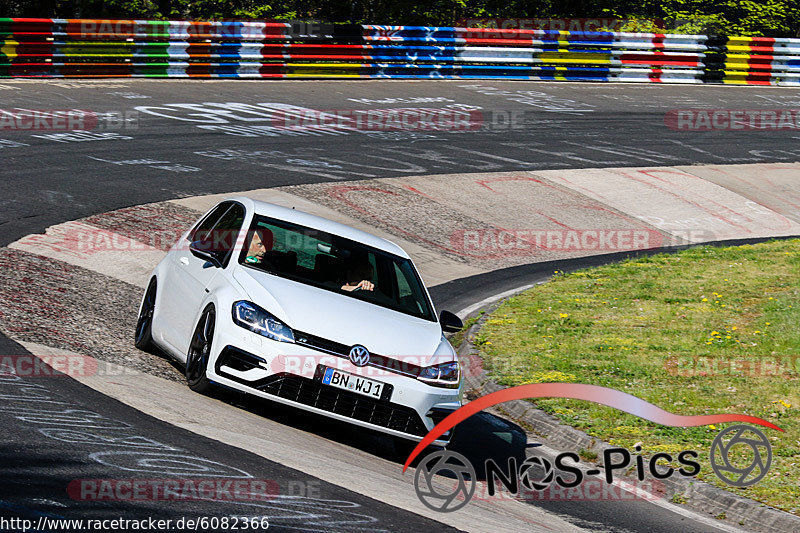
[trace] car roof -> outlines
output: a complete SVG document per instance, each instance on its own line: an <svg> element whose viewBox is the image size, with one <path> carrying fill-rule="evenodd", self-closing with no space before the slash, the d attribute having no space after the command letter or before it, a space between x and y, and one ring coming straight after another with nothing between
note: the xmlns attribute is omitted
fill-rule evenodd
<svg viewBox="0 0 800 533"><path fill-rule="evenodd" d="M231 197L226 201L238 201L257 214L322 231L355 241L404 258L410 258L408 254L397 244L372 234L332 220L302 211L277 205L246 197Z"/></svg>

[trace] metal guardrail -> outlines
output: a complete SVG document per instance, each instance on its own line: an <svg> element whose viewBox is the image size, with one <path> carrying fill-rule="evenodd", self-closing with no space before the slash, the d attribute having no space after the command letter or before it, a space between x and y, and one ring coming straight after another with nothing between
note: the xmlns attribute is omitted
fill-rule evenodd
<svg viewBox="0 0 800 533"><path fill-rule="evenodd" d="M223 21L213 22L0 18L0 77L136 77L261 78L443 78L746 84L800 85L800 39L781 39L638 33L585 32L406 26L354 25Z"/></svg>

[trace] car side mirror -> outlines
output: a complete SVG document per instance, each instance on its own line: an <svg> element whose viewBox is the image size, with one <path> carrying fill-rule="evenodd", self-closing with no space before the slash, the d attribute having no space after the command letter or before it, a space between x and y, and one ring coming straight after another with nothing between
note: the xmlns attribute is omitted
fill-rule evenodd
<svg viewBox="0 0 800 533"><path fill-rule="evenodd" d="M440 315L440 322L443 333L444 332L454 333L459 331L464 327L462 320L458 316L451 312L443 310Z"/></svg>
<svg viewBox="0 0 800 533"><path fill-rule="evenodd" d="M202 240L198 241L190 242L189 249L194 256L211 263L214 266L219 268L223 267L221 263L214 253L210 251L212 242Z"/></svg>

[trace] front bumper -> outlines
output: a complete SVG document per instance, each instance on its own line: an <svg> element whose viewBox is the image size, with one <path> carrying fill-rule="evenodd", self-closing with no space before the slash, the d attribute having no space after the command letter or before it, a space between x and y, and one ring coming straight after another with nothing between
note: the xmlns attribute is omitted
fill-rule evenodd
<svg viewBox="0 0 800 533"><path fill-rule="evenodd" d="M323 353L301 345L271 341L248 331L237 328L215 337L215 356L210 361L209 378L217 383L322 415L403 438L419 441L440 421L448 414L461 406L460 396L461 390L434 387L409 376L390 371L356 367L346 358L329 353ZM324 365L385 383L389 392L380 399L322 384L320 372ZM446 445L451 437L450 431L433 443L441 446Z"/></svg>

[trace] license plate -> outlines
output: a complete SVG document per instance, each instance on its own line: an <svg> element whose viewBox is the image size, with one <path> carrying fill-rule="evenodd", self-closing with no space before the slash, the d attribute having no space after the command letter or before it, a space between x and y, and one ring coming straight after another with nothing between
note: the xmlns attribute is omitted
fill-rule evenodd
<svg viewBox="0 0 800 533"><path fill-rule="evenodd" d="M322 379L322 383L368 396L380 399L384 387L383 383L331 368L325 368Z"/></svg>

